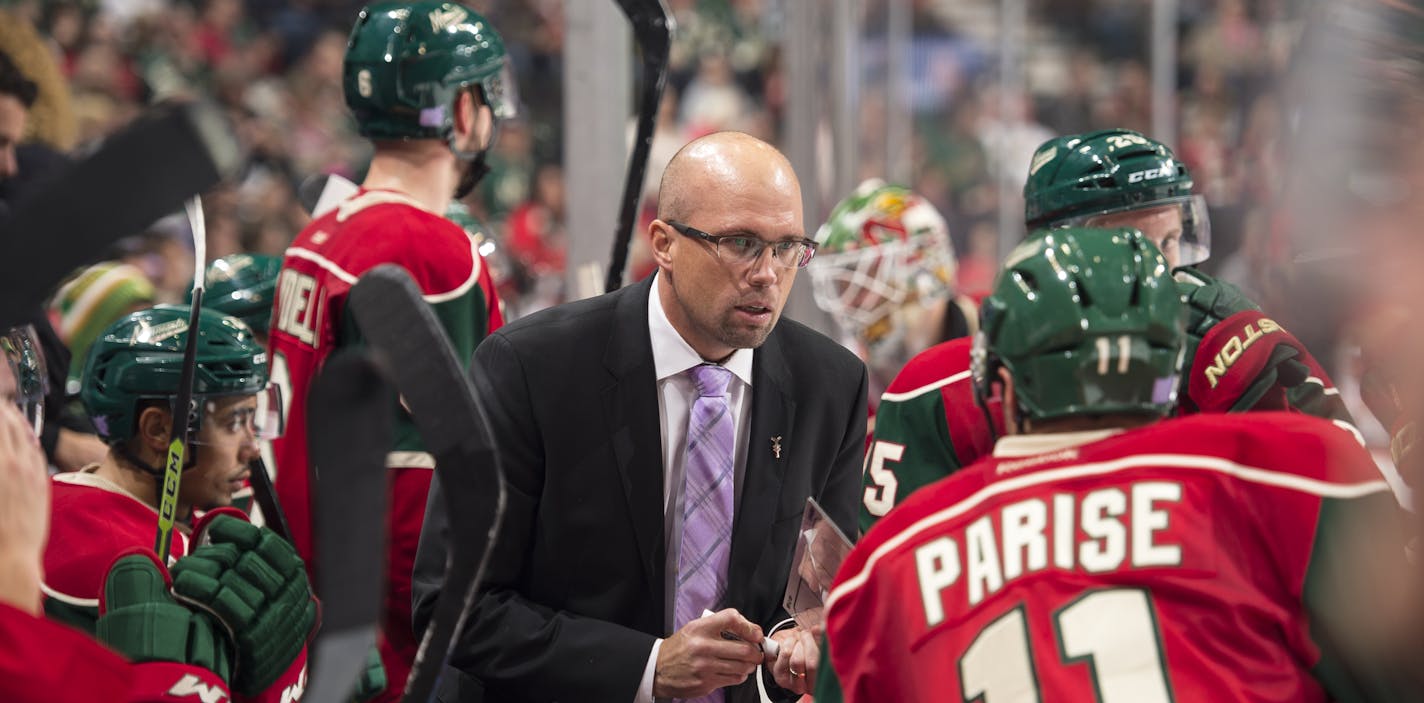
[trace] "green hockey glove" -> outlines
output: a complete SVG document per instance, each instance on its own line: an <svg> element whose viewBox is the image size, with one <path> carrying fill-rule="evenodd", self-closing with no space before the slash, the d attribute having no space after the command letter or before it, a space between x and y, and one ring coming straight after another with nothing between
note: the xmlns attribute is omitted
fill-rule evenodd
<svg viewBox="0 0 1424 703"><path fill-rule="evenodd" d="M317 605L311 594L303 563L291 545L268 529L257 527L227 512L205 520L195 537L196 549L176 563L172 571L175 598L214 614L230 632L236 645L237 660L232 679L233 690L243 695L256 695L275 683L300 655L317 621Z"/></svg>

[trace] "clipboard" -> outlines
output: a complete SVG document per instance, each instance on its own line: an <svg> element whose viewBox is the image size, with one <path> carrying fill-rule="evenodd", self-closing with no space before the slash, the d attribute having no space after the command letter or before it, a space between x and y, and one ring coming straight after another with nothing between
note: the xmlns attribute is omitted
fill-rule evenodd
<svg viewBox="0 0 1424 703"><path fill-rule="evenodd" d="M852 548L852 543L813 498L808 498L799 532L782 605L800 627L809 631L822 632L824 619L824 604L829 595L834 578L842 563Z"/></svg>

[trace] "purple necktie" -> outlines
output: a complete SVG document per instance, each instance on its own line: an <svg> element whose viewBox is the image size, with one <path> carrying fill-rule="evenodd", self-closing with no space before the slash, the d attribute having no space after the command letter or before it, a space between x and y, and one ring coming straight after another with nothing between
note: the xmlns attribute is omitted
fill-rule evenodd
<svg viewBox="0 0 1424 703"><path fill-rule="evenodd" d="M715 609L724 594L733 520L734 476L734 442L733 419L725 392L733 374L722 366L702 364L688 371L699 393L691 408L685 453L682 510L683 521L679 552L674 615L676 629L701 616L704 610ZM722 691L718 690L707 696L691 700L717 702L724 700Z"/></svg>

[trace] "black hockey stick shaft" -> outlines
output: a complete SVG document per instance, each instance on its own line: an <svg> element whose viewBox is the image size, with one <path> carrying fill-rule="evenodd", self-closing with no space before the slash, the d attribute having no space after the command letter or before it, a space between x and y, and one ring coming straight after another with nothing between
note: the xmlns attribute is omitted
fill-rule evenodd
<svg viewBox="0 0 1424 703"><path fill-rule="evenodd" d="M290 527L275 490L271 475L263 459L257 458L249 462L249 482L253 491L254 500L260 509L265 526L290 543L291 539Z"/></svg>
<svg viewBox="0 0 1424 703"><path fill-rule="evenodd" d="M316 589L322 600L322 625L310 648L312 659L311 676L303 700L309 703L343 703L349 699L377 637L385 575L387 493L385 459L391 440L391 410L395 397L370 356L363 352L341 351L330 358L314 381L308 396L307 435L312 464L311 481L314 493L314 522Z"/></svg>
<svg viewBox="0 0 1424 703"><path fill-rule="evenodd" d="M465 369L436 316L406 272L396 265L383 265L370 271L352 288L348 301L364 338L380 354L417 427L425 446L435 459L437 476L446 498L450 534L442 592L416 656L403 701L429 701L449 656L450 647L462 628L474 599L504 512L505 488L494 436Z"/></svg>
<svg viewBox="0 0 1424 703"><path fill-rule="evenodd" d="M671 18L662 0L616 0L629 21L642 57L642 78L636 134L626 173L612 255L605 286L607 293L621 288L633 231L637 221L637 208L642 190L660 103L667 79L672 28Z"/></svg>
<svg viewBox="0 0 1424 703"><path fill-rule="evenodd" d="M97 260L112 241L137 233L161 217L181 209L185 199L209 188L241 166L242 157L235 133L216 107L199 103L158 106L106 140L94 153L56 173L14 206L0 230L5 256L0 258L0 329L19 323L30 317L55 285L76 268Z"/></svg>

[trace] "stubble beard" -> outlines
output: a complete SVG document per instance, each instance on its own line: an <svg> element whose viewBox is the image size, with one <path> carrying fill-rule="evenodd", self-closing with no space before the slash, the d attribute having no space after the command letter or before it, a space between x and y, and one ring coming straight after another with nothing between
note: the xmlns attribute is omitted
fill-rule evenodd
<svg viewBox="0 0 1424 703"><path fill-rule="evenodd" d="M717 337L720 342L734 349L755 349L761 346L779 321L780 312L773 314L771 319L765 327L751 327L736 324L732 318L737 313L733 310L727 313L719 322L716 328L718 333Z"/></svg>

